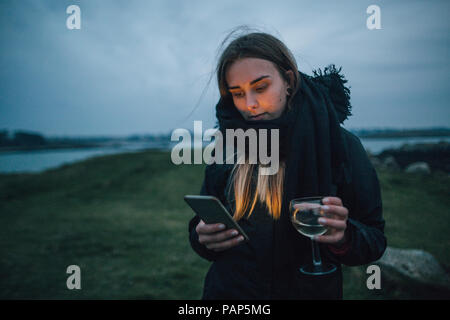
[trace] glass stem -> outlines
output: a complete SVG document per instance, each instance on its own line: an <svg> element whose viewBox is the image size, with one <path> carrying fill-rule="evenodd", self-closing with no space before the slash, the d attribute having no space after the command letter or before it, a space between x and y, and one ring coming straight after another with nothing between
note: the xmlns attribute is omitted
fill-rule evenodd
<svg viewBox="0 0 450 320"><path fill-rule="evenodd" d="M319 249L318 244L317 242L311 239L312 247L312 253L314 268L319 268L319 270L322 266L321 258Z"/></svg>

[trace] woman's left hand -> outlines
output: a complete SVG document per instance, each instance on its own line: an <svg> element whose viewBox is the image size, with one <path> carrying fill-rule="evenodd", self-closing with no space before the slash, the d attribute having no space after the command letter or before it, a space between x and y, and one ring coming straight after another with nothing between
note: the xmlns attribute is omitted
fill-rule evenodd
<svg viewBox="0 0 450 320"><path fill-rule="evenodd" d="M327 232L323 235L317 236L313 239L318 242L330 244L338 247L344 244L346 240L345 236L345 232L347 225L348 209L344 207L340 198L336 197L326 197L322 199L323 204L322 208L324 211L324 217L319 218L319 223L327 227L328 228Z"/></svg>

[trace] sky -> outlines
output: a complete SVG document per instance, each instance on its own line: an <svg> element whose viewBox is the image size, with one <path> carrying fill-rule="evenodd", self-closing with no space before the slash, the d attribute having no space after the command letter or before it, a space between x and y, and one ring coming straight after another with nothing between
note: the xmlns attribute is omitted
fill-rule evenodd
<svg viewBox="0 0 450 320"><path fill-rule="evenodd" d="M0 130L23 130L39 132L47 136L120 136L136 134L167 134L178 128L193 130L194 120L203 120L203 131L216 124L215 109L219 96L214 71L219 45L232 28L245 24L276 36L292 51L302 72L312 75L312 71L332 63L341 68L351 90L352 116L343 125L349 129L372 128L419 128L450 125L450 65L449 61L450 35L450 1L419 1L413 0L273 1L143 0L57 0L1 0L0 5ZM70 15L65 11L72 4L80 7L80 29L68 29L66 23ZM370 30L365 22L372 14L365 12L370 5L379 6L381 29Z"/></svg>

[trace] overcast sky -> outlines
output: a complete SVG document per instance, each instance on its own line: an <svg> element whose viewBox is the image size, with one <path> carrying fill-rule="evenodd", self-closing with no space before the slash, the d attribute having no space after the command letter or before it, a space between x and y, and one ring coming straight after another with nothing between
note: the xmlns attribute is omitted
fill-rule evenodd
<svg viewBox="0 0 450 320"><path fill-rule="evenodd" d="M322 68L331 63L341 66L351 88L351 100L354 115L344 124L348 128L394 127L399 128L449 126L450 34L450 1L379 0L337 1L254 1L132 0L45 1L1 0L0 5L0 129L37 131L47 135L122 135L156 133L169 133L176 128L193 129L193 120L203 120L203 131L215 125L215 105L219 97L215 76L208 82L215 65L217 48L229 30L241 24L247 24L279 37L292 51L302 72L312 74L313 69ZM68 30L66 8L74 3L81 8L81 30ZM366 25L368 5L377 4L381 10L381 30L369 30Z"/></svg>

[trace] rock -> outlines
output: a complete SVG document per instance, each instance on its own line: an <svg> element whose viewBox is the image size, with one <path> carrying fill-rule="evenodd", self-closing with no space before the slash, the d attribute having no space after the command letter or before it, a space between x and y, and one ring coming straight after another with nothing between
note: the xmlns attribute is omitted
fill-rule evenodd
<svg viewBox="0 0 450 320"><path fill-rule="evenodd" d="M376 168L381 166L382 164L381 160L378 158L374 156L373 156L369 157L369 158L373 166L376 167Z"/></svg>
<svg viewBox="0 0 450 320"><path fill-rule="evenodd" d="M387 247L387 248L383 256L376 263L380 264L381 271L391 279L395 279L395 277L389 277L389 273L395 273L400 275L408 281L413 281L422 285L425 285L450 291L450 277L435 258L429 253L422 250L410 249L402 249Z"/></svg>
<svg viewBox="0 0 450 320"><path fill-rule="evenodd" d="M425 162L416 162L411 164L406 167L405 172L410 173L415 173L430 174L431 170L429 165Z"/></svg>
<svg viewBox="0 0 450 320"><path fill-rule="evenodd" d="M443 142L436 143L405 144L399 148L394 148L386 149L377 155L380 159L384 159L390 156L394 157L397 163L401 168L405 168L409 165L416 162L426 162L433 171L438 170L442 171L446 173L450 173L450 143L442 141Z"/></svg>
<svg viewBox="0 0 450 320"><path fill-rule="evenodd" d="M387 156L383 161L383 165L387 168L395 170L398 170L400 168L397 162L393 156Z"/></svg>

